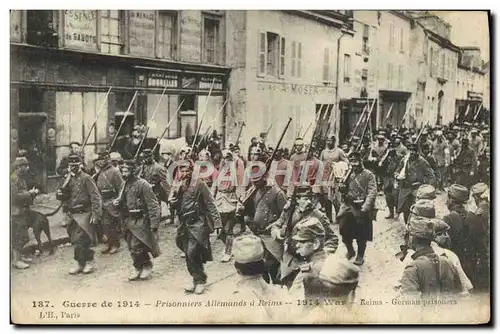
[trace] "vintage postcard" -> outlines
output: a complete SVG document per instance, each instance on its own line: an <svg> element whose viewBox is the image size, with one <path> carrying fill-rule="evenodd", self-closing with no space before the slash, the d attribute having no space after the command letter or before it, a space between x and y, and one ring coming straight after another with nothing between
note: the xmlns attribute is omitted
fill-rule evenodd
<svg viewBox="0 0 500 334"><path fill-rule="evenodd" d="M59 10L10 10L10 237L11 323L20 324L488 324L491 319L490 157L491 133L489 11L369 10Z"/></svg>

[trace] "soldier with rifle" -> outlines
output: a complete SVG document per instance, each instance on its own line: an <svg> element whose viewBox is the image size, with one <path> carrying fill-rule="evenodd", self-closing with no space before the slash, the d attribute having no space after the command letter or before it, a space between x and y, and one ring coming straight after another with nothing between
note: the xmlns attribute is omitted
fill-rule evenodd
<svg viewBox="0 0 500 334"><path fill-rule="evenodd" d="M70 269L69 273L74 275L79 273L90 274L94 269L93 264L94 256L94 252L90 247L96 243L94 227L102 217L102 203L101 196L94 181L91 176L82 171L82 160L80 155L76 154L71 154L68 159L70 171L68 181L56 192L56 198L62 201L63 205L67 207L67 231L72 243L74 247L74 259L76 262L76 266Z"/></svg>
<svg viewBox="0 0 500 334"><path fill-rule="evenodd" d="M398 155L395 149L395 143L391 142L390 141L388 149L386 153L378 163L379 168L384 172L384 178L383 189L387 206L389 211L389 215L384 218L386 219L394 219L397 204L398 192L394 187L395 181L395 176L396 170L402 157Z"/></svg>
<svg viewBox="0 0 500 334"><path fill-rule="evenodd" d="M244 166L241 160L236 157L234 153L228 150L223 150L223 159L219 173L220 176L216 179L213 185L213 190L216 206L221 218L222 229L218 237L225 245L224 253L220 262L229 262L232 256L232 247L234 227L236 220L236 210L238 199L244 195L245 191L245 187L243 183L244 179Z"/></svg>
<svg viewBox="0 0 500 334"><path fill-rule="evenodd" d="M266 249L265 260L265 272L264 279L269 283L279 284L279 280L278 273L283 251L281 244L275 241L271 234L269 226L278 220L286 203L286 195L277 185L268 183L268 172L274 157L274 155L266 162L265 171L258 173L254 168L250 179L251 185L243 197L239 202L237 208L237 219L244 219L245 223L255 235L261 239ZM276 146L276 151L280 146L284 136L291 122L290 118Z"/></svg>
<svg viewBox="0 0 500 334"><path fill-rule="evenodd" d="M121 175L120 171L111 164L110 159L110 155L108 151L105 150L100 152L96 161L96 167L98 168L98 172L93 176L102 199L102 216L101 223L107 239L107 244L105 248L101 250L101 253L106 254L115 254L118 250L120 246L121 224L121 217L120 213L112 204L112 200L118 196L124 182Z"/></svg>
<svg viewBox="0 0 500 334"><path fill-rule="evenodd" d="M434 186L436 181L434 173L428 162L418 153L417 148L418 138L417 141L409 140L407 146L409 153L401 159L397 169L396 170L396 177L395 188L399 189L398 198L397 213L403 213L405 223L407 223L410 213L410 208L415 202L415 195L417 190L421 185L426 184Z"/></svg>
<svg viewBox="0 0 500 334"><path fill-rule="evenodd" d="M123 225L124 236L128 246L133 262L134 272L127 278L131 281L149 279L152 273L153 266L149 253L154 259L160 255L160 250L157 242L160 217L160 205L150 185L143 179L137 176L137 164L136 160L126 160L124 165L121 169L122 176L125 181L119 194L117 199L113 200L113 205L121 212L124 218Z"/></svg>
<svg viewBox="0 0 500 334"><path fill-rule="evenodd" d="M339 231L342 237L342 241L346 245L347 251L346 258L349 260L356 256L354 264L361 265L364 263L364 258L367 242L372 241L373 235L373 227L372 222L376 217L375 200L377 193L376 179L373 173L363 167L360 153L353 153L349 159L351 166L341 183L339 190L342 195L342 203L337 218L339 225ZM353 249L353 239L356 239L358 249L357 254Z"/></svg>
<svg viewBox="0 0 500 334"><path fill-rule="evenodd" d="M204 270L204 263L213 260L212 252L209 237L214 230L214 226L222 226L221 218L216 206L212 195L207 185L199 179L192 180L194 165L193 161L181 161L179 165L179 177L178 184L172 189L173 193L169 204L176 210L180 223L177 229L176 244L179 249L185 254L186 263L189 274L192 276L192 281L188 282L184 289L188 293L202 294L205 290L205 285L207 281L207 276Z"/></svg>
<svg viewBox="0 0 500 334"><path fill-rule="evenodd" d="M159 203L162 201L167 202L167 197L163 187L161 184L162 180L167 173L164 169L164 167L154 160L153 153L152 149L145 149L142 151L143 157L143 165L141 170L140 177L147 181L152 188Z"/></svg>
<svg viewBox="0 0 500 334"><path fill-rule="evenodd" d="M303 264L303 260L297 256L295 244L292 239L297 232L296 226L302 222L315 217L322 225L325 232L325 238L324 249L329 253L334 253L338 247L338 238L332 230L331 223L327 216L322 212L315 208L312 191L310 186L305 185L297 187L297 191L294 197L288 200L278 221L270 227L272 237L278 242L283 243L284 251L281 261L280 272L281 275L280 280L283 285L290 287L295 277L299 271L299 267Z"/></svg>

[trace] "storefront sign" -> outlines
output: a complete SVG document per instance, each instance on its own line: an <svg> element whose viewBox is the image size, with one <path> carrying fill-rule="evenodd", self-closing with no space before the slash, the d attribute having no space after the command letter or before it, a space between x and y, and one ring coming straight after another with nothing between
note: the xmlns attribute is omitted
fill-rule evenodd
<svg viewBox="0 0 500 334"><path fill-rule="evenodd" d="M483 94L479 92L469 91L467 91L467 95L468 99L475 100L482 100L483 98Z"/></svg>
<svg viewBox="0 0 500 334"><path fill-rule="evenodd" d="M10 38L11 42L21 42L21 15L22 11L20 10L10 10Z"/></svg>
<svg viewBox="0 0 500 334"><path fill-rule="evenodd" d="M177 88L178 86L178 75L174 73L164 72L151 72L148 76L148 87L152 87L165 88L163 87L172 88Z"/></svg>
<svg viewBox="0 0 500 334"><path fill-rule="evenodd" d="M200 80L199 88L202 89L210 89L212 85L212 81L213 83L213 88L211 89L218 90L222 90L223 88L222 78L203 77Z"/></svg>
<svg viewBox="0 0 500 334"><path fill-rule="evenodd" d="M154 58L155 27L156 18L155 11L151 10L144 10L140 11L132 10L129 13L129 20L130 28L129 32L130 54L139 55Z"/></svg>
<svg viewBox="0 0 500 334"><path fill-rule="evenodd" d="M334 94L335 88L309 85L294 84L282 83L270 83L258 82L258 87L256 88L260 91L268 91L286 93L302 95Z"/></svg>
<svg viewBox="0 0 500 334"><path fill-rule="evenodd" d="M95 51L97 48L97 12L94 10L64 10L64 45L67 47Z"/></svg>

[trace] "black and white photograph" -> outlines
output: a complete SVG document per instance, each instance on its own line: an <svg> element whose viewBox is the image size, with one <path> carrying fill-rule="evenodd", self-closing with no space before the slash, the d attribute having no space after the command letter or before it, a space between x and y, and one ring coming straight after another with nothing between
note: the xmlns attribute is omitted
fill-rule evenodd
<svg viewBox="0 0 500 334"><path fill-rule="evenodd" d="M327 324L331 325L410 324L487 324L491 322L492 239L490 224L492 97L490 90L490 56L491 12L487 10L365 10L123 9L22 9L10 10L9 102L10 110L10 322L15 325L154 324Z"/></svg>

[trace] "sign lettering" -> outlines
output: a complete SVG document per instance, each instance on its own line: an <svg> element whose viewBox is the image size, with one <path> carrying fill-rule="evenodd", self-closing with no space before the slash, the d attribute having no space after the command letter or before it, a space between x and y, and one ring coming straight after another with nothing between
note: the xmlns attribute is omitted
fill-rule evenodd
<svg viewBox="0 0 500 334"><path fill-rule="evenodd" d="M285 93L289 93L301 95L311 95L328 94L332 94L335 92L334 88L328 87L319 86L311 85L291 84L285 83L271 83L259 82L257 88L260 91L267 91Z"/></svg>
<svg viewBox="0 0 500 334"><path fill-rule="evenodd" d="M133 10L129 12L130 14L130 33L129 37L130 45L130 53L132 54L144 56L154 58L155 25L155 11L150 10L137 11Z"/></svg>
<svg viewBox="0 0 500 334"><path fill-rule="evenodd" d="M96 37L97 31L97 13L93 10L64 10L64 45L67 47L95 51L97 48L97 41Z"/></svg>

